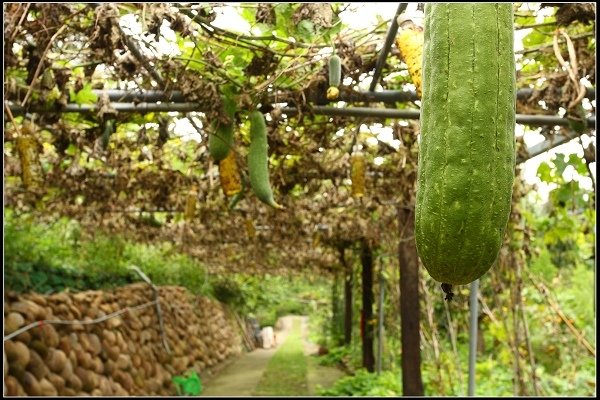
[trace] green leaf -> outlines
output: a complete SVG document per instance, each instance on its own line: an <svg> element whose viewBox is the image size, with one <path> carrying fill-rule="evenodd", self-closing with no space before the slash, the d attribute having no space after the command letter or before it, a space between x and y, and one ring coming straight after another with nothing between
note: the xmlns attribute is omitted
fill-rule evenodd
<svg viewBox="0 0 600 400"><path fill-rule="evenodd" d="M78 150L77 146L71 143L65 151L65 155L66 154L70 156L75 156Z"/></svg>
<svg viewBox="0 0 600 400"><path fill-rule="evenodd" d="M315 33L314 26L313 22L307 19L301 20L297 27L297 34L299 38L306 42L310 42L312 39Z"/></svg>
<svg viewBox="0 0 600 400"><path fill-rule="evenodd" d="M244 67L245 63L249 63L252 58L252 54L248 51L241 48L229 47L229 48L219 53L219 57L221 61L225 62L229 60L231 64L237 67Z"/></svg>
<svg viewBox="0 0 600 400"><path fill-rule="evenodd" d="M546 182L553 182L552 174L552 170L550 166L547 162L542 162L539 166L537 171L537 175L541 181Z"/></svg>
<svg viewBox="0 0 600 400"><path fill-rule="evenodd" d="M76 93L70 88L70 101L76 103L80 105L85 104L92 104L96 103L97 99L97 95L92 91L92 83L87 83L81 90Z"/></svg>
<svg viewBox="0 0 600 400"><path fill-rule="evenodd" d="M275 35L280 38L286 38L288 35L287 30L282 28L279 28L275 30Z"/></svg>
<svg viewBox="0 0 600 400"><path fill-rule="evenodd" d="M528 47L533 47L552 42L552 33L555 27L553 26L545 26L543 27L535 28L532 32L523 38L523 46L527 48Z"/></svg>
<svg viewBox="0 0 600 400"><path fill-rule="evenodd" d="M274 6L276 17L276 29L277 35L282 37L286 37L290 36L290 29L293 29L292 20L291 18L294 10L292 3L279 3Z"/></svg>
<svg viewBox="0 0 600 400"><path fill-rule="evenodd" d="M255 16L256 10L253 8L242 8L241 11L241 16L252 25L255 23Z"/></svg>
<svg viewBox="0 0 600 400"><path fill-rule="evenodd" d="M557 169L557 175L561 176L566 168L569 164L565 161L565 154L559 153L557 153L553 162Z"/></svg>
<svg viewBox="0 0 600 400"><path fill-rule="evenodd" d="M171 162L171 168L176 171L179 171L184 174L186 173L186 166L184 162L178 158L174 158Z"/></svg>
<svg viewBox="0 0 600 400"><path fill-rule="evenodd" d="M574 167L578 174L579 174L583 176L587 176L588 172L586 165L583 159L581 158L576 154L570 154L569 156L568 163Z"/></svg>
<svg viewBox="0 0 600 400"><path fill-rule="evenodd" d="M520 26L532 25L536 23L536 21L535 16L516 16L515 19L515 25Z"/></svg>
<svg viewBox="0 0 600 400"><path fill-rule="evenodd" d="M263 23L256 23L258 24L254 24L253 29L257 29L259 33L259 35L270 35L273 29L273 26L269 24Z"/></svg>
<svg viewBox="0 0 600 400"><path fill-rule="evenodd" d="M541 70L542 64L536 61L531 60L527 60L527 63L523 65L521 69L521 73L524 74L532 74L537 73Z"/></svg>
<svg viewBox="0 0 600 400"><path fill-rule="evenodd" d="M555 201L561 203L566 204L571 200L573 196L573 192L576 188L572 185L573 183L577 184L578 183L572 180L569 184L563 185L557 189L553 191Z"/></svg>
<svg viewBox="0 0 600 400"><path fill-rule="evenodd" d="M325 31L323 35L323 39L327 42L330 42L332 38L336 35L341 32L342 27L342 23L336 23L334 22L333 26Z"/></svg>

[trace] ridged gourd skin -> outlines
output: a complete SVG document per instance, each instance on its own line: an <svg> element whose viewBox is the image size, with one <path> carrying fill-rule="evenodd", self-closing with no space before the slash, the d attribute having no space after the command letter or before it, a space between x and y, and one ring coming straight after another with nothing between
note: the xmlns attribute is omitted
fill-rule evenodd
<svg viewBox="0 0 600 400"><path fill-rule="evenodd" d="M397 37L396 42L398 48L404 61L407 65L411 79L416 88L417 93L420 99L422 95L422 70L423 36L423 30L412 23L407 23L407 27L402 27Z"/></svg>
<svg viewBox="0 0 600 400"><path fill-rule="evenodd" d="M248 155L248 167L250 183L253 191L257 198L266 204L276 208L284 208L275 202L269 178L268 161L268 145L266 131L266 126L264 116L260 111L252 111L249 117L251 125L250 134L250 143Z"/></svg>
<svg viewBox="0 0 600 400"><path fill-rule="evenodd" d="M339 56L334 54L330 58L328 63L329 69L329 86L338 87L341 82L341 60Z"/></svg>
<svg viewBox="0 0 600 400"><path fill-rule="evenodd" d="M476 3L426 3L425 8L425 19L423 59L423 93L421 113L421 130L415 214L417 251L430 276L440 282L455 285L467 284L479 278L489 270L497 258L510 213L515 161L515 119L516 89L513 41L513 15L512 4Z"/></svg>

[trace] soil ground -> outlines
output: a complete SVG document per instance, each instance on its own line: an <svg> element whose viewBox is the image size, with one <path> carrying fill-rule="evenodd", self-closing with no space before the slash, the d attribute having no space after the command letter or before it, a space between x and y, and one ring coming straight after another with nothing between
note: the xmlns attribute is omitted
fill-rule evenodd
<svg viewBox="0 0 600 400"><path fill-rule="evenodd" d="M308 318L304 316L287 316L281 318L277 325L276 334L277 345L270 349L257 349L251 352L245 353L226 366L213 377L208 378L203 384L204 389L201 396L251 396L262 376L271 358L285 341L295 319L299 319L301 323L304 345L304 353L307 358L308 368L307 378L309 395L313 396L318 395L317 391L319 387L328 388L338 379L344 376L344 372L336 368L319 365L316 356L319 347L308 340Z"/></svg>

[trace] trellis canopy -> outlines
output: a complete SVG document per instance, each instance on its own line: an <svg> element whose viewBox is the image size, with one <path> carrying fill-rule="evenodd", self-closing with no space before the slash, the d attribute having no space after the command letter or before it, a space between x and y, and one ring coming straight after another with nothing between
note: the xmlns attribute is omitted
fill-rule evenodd
<svg viewBox="0 0 600 400"><path fill-rule="evenodd" d="M215 271L276 271L294 269L332 270L338 268L338 248L362 239L393 248L397 231L397 209L414 207L414 183L417 164L420 104L403 61L392 42L398 28L394 15L367 30L356 30L342 22L341 14L358 3L251 3L231 4L135 3L71 4L13 3L5 5L5 105L5 206L51 220L59 215L73 217L84 225L142 240L175 242ZM593 30L585 22L575 21L563 29L571 38L557 37L557 46L568 60L568 42L575 50L578 78L587 82L585 93L570 83L569 73L557 59L552 44L531 34L523 38L524 49L517 54L518 81L517 123L538 129L547 141L529 149L518 136L518 158L521 162L568 140L595 131L595 66ZM207 139L223 119L226 102L235 104L235 153L245 186L242 197L233 208L220 187L218 166L208 154ZM249 138L248 113L257 108L267 116L270 180L282 210L272 209L257 200L248 186L247 161ZM351 154L358 149L364 153L367 163L366 196L352 197L350 173ZM342 84L338 101L327 100L327 60L334 52L342 59ZM235 13L252 27L250 34L223 28L215 19L225 11ZM526 28L536 16L537 10L516 13L515 30ZM191 202L195 205L191 218L186 217L184 208ZM545 35L552 35L557 26L541 27ZM579 95L580 108L570 107Z"/></svg>

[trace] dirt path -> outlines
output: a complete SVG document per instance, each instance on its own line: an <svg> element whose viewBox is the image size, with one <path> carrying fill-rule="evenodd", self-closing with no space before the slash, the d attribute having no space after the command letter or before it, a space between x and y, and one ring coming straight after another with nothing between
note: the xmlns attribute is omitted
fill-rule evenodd
<svg viewBox="0 0 600 400"><path fill-rule="evenodd" d="M204 383L204 389L201 396L250 396L260 379L271 357L275 354L279 347L285 340L291 325L282 324L282 330L276 330L277 345L269 349L262 349L258 348L251 352L245 353L228 365L213 378Z"/></svg>
<svg viewBox="0 0 600 400"><path fill-rule="evenodd" d="M281 318L275 331L277 344L273 349L258 349L244 354L223 369L218 375L203 382L204 389L201 396L251 396L266 368L271 358L285 341L295 318L301 319L302 332L304 339L304 353L307 357L308 367L308 387L309 395L316 395L318 385L328 387L345 374L336 368L319 366L315 356L319 347L308 341L308 317L287 316Z"/></svg>

